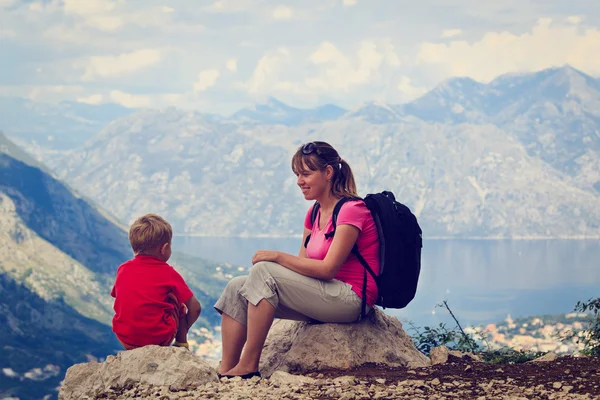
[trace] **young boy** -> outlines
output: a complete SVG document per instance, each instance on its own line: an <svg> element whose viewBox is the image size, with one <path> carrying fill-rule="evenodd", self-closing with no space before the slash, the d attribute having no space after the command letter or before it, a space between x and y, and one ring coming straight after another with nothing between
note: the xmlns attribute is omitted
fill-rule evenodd
<svg viewBox="0 0 600 400"><path fill-rule="evenodd" d="M170 224L158 215L148 214L137 219L130 228L129 238L135 257L121 265L117 271L116 280L110 295L115 298L114 306L113 330L121 344L128 350L148 345L170 346L175 338L174 345L189 348L187 341L188 330L199 317L202 307L179 273L167 263L171 255L172 229Z"/></svg>

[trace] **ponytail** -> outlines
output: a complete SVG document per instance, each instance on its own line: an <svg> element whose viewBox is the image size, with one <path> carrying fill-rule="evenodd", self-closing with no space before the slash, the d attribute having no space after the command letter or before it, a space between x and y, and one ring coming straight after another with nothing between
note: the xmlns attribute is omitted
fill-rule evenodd
<svg viewBox="0 0 600 400"><path fill-rule="evenodd" d="M339 162L332 165L334 172L331 189L335 197L358 197L355 180L350 165L344 160L340 158Z"/></svg>

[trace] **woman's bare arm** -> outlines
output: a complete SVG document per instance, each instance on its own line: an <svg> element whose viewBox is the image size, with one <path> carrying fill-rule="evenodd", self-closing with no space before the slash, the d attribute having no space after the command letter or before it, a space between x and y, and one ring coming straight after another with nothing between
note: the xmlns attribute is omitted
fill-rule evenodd
<svg viewBox="0 0 600 400"><path fill-rule="evenodd" d="M262 261L272 261L281 264L287 268L303 275L326 280L334 279L339 269L346 260L352 249L359 235L359 229L351 225L341 225L336 228L336 233L328 252L324 260L317 260L274 251L258 251L253 258L253 264Z"/></svg>

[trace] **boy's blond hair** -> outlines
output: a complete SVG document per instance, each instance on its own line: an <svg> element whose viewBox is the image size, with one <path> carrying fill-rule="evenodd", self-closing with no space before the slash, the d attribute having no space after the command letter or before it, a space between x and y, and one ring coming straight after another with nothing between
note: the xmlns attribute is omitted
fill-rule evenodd
<svg viewBox="0 0 600 400"><path fill-rule="evenodd" d="M140 217L131 225L129 233L129 238L134 254L140 254L158 249L166 243L171 243L172 237L172 227L165 219L155 214L147 214Z"/></svg>

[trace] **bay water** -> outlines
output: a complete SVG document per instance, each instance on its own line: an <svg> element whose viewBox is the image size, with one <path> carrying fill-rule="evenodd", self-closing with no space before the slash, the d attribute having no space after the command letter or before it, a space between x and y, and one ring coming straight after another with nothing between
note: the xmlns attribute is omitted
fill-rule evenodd
<svg viewBox="0 0 600 400"><path fill-rule="evenodd" d="M448 312L439 306L445 299L463 326L478 326L503 320L509 316L513 318L570 313L577 301L600 297L600 240L432 240L425 239L422 254L422 268L416 298L403 310L387 309L382 311L398 317L405 324L410 322L419 327L436 325L441 322L453 324ZM179 236L174 238L173 246L175 250L208 259L226 262L246 268L250 268L252 255L259 249L277 250L297 254L301 244L301 238L252 238Z"/></svg>

